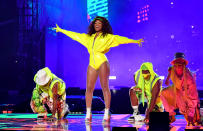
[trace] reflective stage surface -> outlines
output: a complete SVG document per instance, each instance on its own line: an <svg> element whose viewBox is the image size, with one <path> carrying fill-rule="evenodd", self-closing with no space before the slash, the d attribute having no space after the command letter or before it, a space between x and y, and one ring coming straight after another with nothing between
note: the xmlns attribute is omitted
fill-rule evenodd
<svg viewBox="0 0 203 131"><path fill-rule="evenodd" d="M85 124L84 120L86 115L82 114L71 114L68 116L63 120L53 121L41 120L37 120L37 115L35 114L20 114L13 113L11 114L0 114L0 130L52 130L57 130L82 131L103 131L109 131L113 129L113 127L135 127L140 131L146 131L149 127L142 123L128 123L128 118L132 115L128 114L112 114L111 116L111 120L110 124L106 125L103 125L102 122L103 115L101 114L93 114L93 119L91 124ZM176 122L174 122L171 126L171 131L183 131L186 129L192 129L190 128L197 129L203 129L203 126L189 127L186 126L186 122L183 116L181 115L176 115Z"/></svg>

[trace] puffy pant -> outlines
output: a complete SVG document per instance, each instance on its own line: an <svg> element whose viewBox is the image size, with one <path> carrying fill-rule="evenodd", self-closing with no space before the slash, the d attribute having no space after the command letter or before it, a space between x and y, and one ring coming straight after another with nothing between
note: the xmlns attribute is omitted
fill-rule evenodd
<svg viewBox="0 0 203 131"><path fill-rule="evenodd" d="M184 91L176 89L176 94L175 92L174 85L172 85L162 90L161 95L161 99L163 103L165 110L170 113L168 114L171 116L177 114L173 111L176 109L179 109L180 113L184 115L186 120L188 116L193 117L194 117L194 120L198 120L200 116L199 115L199 104L197 104L196 100L191 100L188 98L184 96Z"/></svg>

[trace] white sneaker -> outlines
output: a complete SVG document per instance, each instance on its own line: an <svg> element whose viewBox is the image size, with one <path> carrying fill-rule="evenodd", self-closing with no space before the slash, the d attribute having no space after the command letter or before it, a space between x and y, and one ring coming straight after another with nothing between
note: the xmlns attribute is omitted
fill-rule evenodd
<svg viewBox="0 0 203 131"><path fill-rule="evenodd" d="M133 114L135 122L139 122L144 121L145 117L145 116L140 115L139 112L134 112Z"/></svg>
<svg viewBox="0 0 203 131"><path fill-rule="evenodd" d="M128 120L130 122L134 122L135 120L133 115L129 117Z"/></svg>

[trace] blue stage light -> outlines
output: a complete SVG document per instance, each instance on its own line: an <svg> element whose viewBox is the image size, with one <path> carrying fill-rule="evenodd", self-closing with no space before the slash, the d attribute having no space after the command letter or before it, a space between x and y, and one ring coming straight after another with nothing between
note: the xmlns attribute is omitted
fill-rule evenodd
<svg viewBox="0 0 203 131"><path fill-rule="evenodd" d="M87 16L88 14L87 18L89 22L93 20L96 16L100 16L104 17L108 19L108 0L87 0Z"/></svg>

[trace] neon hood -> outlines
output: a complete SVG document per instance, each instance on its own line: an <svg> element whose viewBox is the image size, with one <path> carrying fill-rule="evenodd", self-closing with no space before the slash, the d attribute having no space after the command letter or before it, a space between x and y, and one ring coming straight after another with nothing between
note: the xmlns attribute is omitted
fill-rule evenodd
<svg viewBox="0 0 203 131"><path fill-rule="evenodd" d="M137 84L137 86L141 88L142 90L142 102L144 107L145 93L144 94L145 91L144 78L142 74L142 70L149 70L151 76L150 77L149 83L153 83L152 82L155 76L159 76L154 72L152 63L148 62L144 62L146 63L143 63L138 71L139 72L140 72L139 78ZM152 87L154 86L153 84ZM148 91L149 93L149 90ZM151 93L151 90L150 91Z"/></svg>

